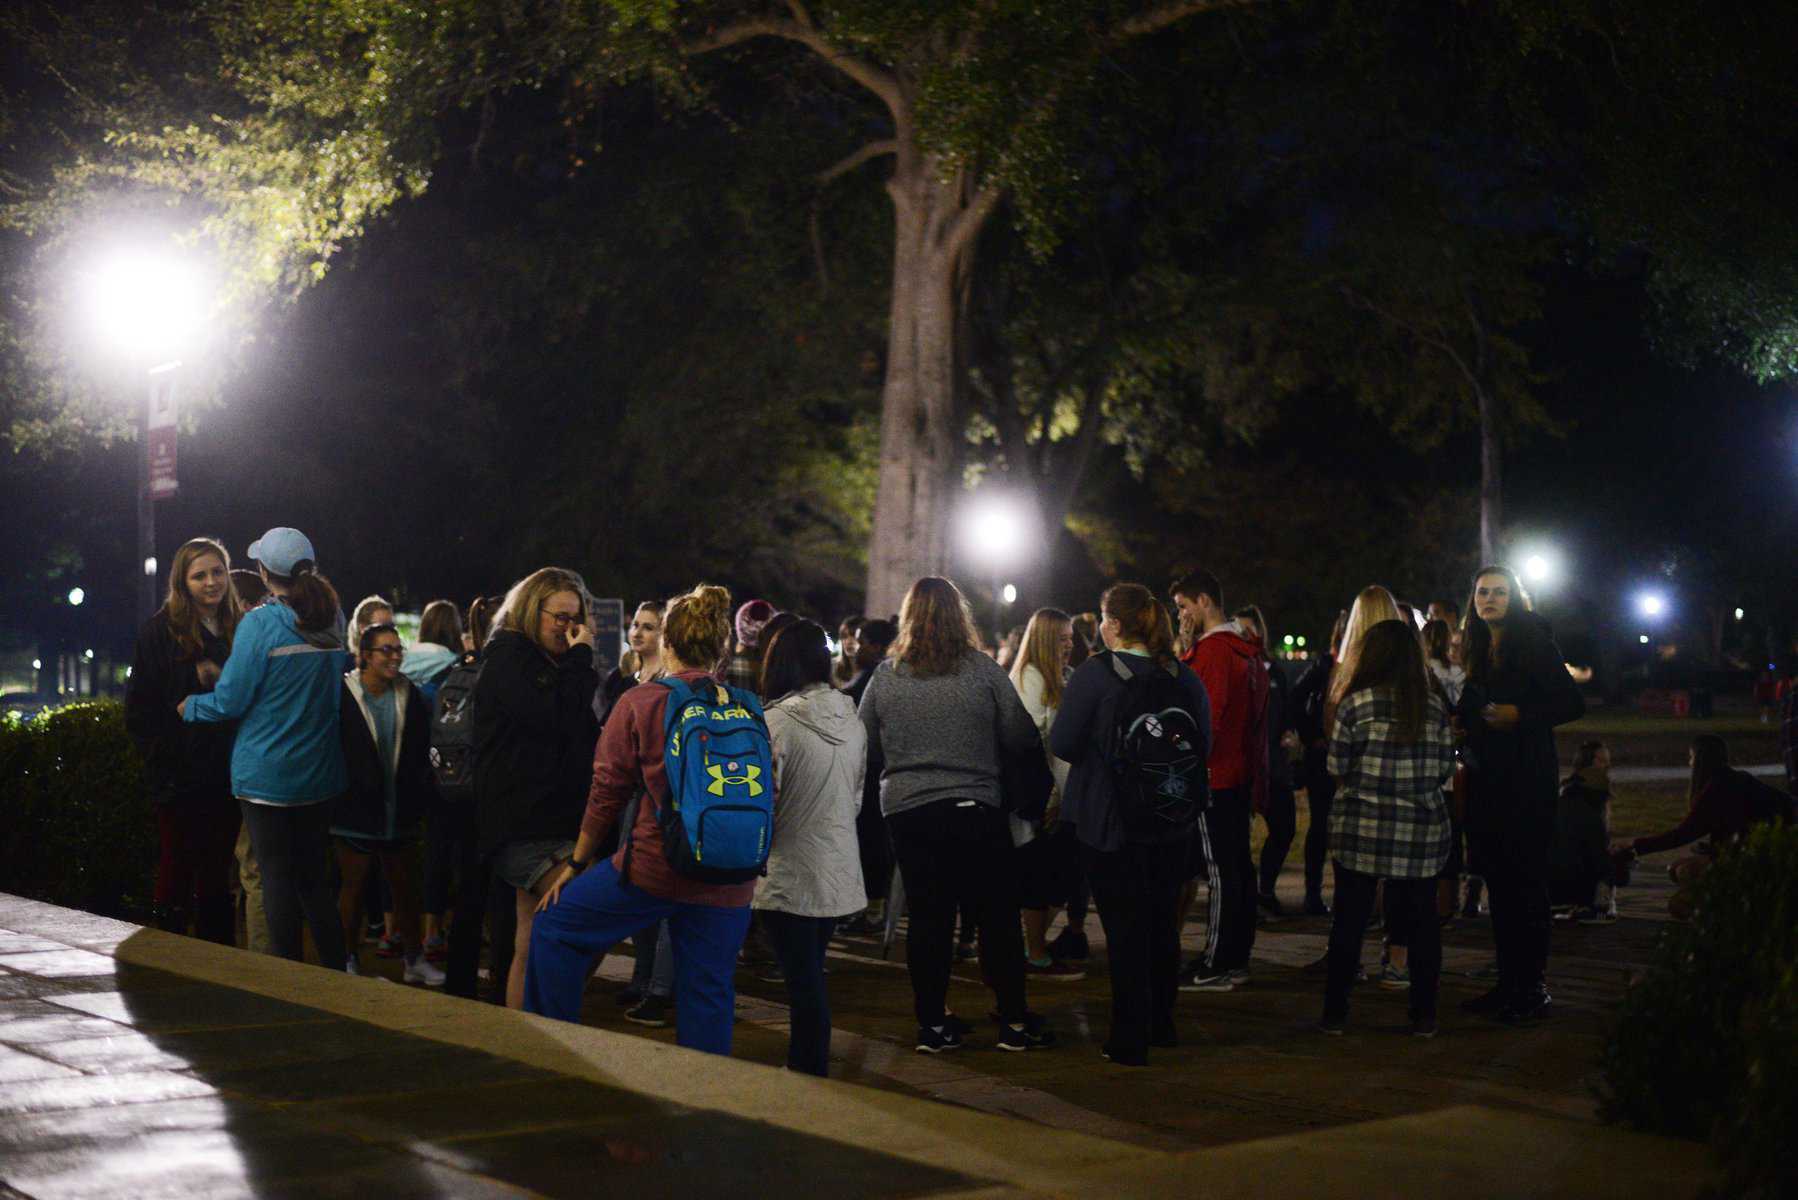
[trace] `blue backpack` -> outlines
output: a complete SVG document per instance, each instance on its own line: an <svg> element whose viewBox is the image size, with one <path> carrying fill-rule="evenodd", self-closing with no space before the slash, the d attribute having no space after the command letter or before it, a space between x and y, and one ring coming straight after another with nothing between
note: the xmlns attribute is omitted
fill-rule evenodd
<svg viewBox="0 0 1798 1200"><path fill-rule="evenodd" d="M703 680L699 690L678 678L656 680L670 692L666 706L664 756L669 792L657 814L667 859L678 876L709 883L741 883L764 874L772 842L774 786L771 742L760 703L754 693Z"/></svg>

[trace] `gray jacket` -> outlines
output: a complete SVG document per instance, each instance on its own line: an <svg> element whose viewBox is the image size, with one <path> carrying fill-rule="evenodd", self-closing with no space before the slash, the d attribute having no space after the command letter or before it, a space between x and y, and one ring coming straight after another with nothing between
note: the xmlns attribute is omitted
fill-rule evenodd
<svg viewBox="0 0 1798 1200"><path fill-rule="evenodd" d="M1014 754L1043 753L1036 726L1003 669L982 653L969 651L951 674L920 679L904 665L888 659L875 670L858 710L872 748L883 761L880 809L888 817L944 799L971 799L1000 807L999 746Z"/></svg>
<svg viewBox="0 0 1798 1200"><path fill-rule="evenodd" d="M765 710L774 756L775 783L774 834L766 875L758 881L752 907L810 917L845 917L867 906L856 829L866 767L866 736L848 696L820 683L785 696Z"/></svg>

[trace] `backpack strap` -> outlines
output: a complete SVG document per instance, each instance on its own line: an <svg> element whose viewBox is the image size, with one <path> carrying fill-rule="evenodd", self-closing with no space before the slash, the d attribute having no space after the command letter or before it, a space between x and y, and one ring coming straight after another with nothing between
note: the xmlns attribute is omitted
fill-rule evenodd
<svg viewBox="0 0 1798 1200"><path fill-rule="evenodd" d="M1128 683L1134 679L1134 673L1123 663L1121 655L1114 651L1105 651L1107 656L1114 671L1123 682Z"/></svg>

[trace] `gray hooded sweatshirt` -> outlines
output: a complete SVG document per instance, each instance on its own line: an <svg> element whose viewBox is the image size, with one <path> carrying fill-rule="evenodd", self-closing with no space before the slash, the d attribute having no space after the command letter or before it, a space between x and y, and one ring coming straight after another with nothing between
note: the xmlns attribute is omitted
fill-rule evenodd
<svg viewBox="0 0 1798 1200"><path fill-rule="evenodd" d="M866 766L866 734L850 697L823 684L815 684L781 698L765 710L774 756L775 783L774 834L766 875L758 881L752 907L817 918L838 918L860 911L867 905L856 830Z"/></svg>

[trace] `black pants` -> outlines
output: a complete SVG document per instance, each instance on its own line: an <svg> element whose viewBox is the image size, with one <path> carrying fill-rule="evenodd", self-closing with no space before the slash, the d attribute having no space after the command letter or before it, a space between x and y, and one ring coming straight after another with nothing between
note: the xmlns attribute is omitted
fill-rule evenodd
<svg viewBox="0 0 1798 1200"><path fill-rule="evenodd" d="M1329 949L1324 1015L1326 1019L1341 1019L1347 1016L1349 995L1360 961L1365 927L1373 906L1378 878L1334 864L1335 890ZM1412 1020L1433 1020L1436 1015L1441 963L1440 927L1435 919L1436 878L1419 879L1386 878L1384 887L1388 905L1396 903L1408 913L1411 931L1409 954L1410 987L1408 996Z"/></svg>
<svg viewBox="0 0 1798 1200"><path fill-rule="evenodd" d="M1210 890L1207 940L1204 958L1210 970L1227 971L1247 967L1256 932L1256 870L1250 847L1251 812L1248 794L1241 788L1214 790L1210 807L1198 820L1196 854L1202 856Z"/></svg>
<svg viewBox="0 0 1798 1200"><path fill-rule="evenodd" d="M831 1035L831 1021L824 969L825 954L836 922L835 918L817 918L761 909L764 927L786 979L790 1008L790 1034L786 1065L792 1070L820 1076L827 1076Z"/></svg>
<svg viewBox="0 0 1798 1200"><path fill-rule="evenodd" d="M871 802L866 797L856 819L856 831L866 896L870 904L885 900L889 891L893 866L893 850L888 828L877 801Z"/></svg>
<svg viewBox="0 0 1798 1200"><path fill-rule="evenodd" d="M1544 984L1551 929L1548 874L1548 852L1551 833L1551 818L1521 818L1494 832L1468 832L1470 849L1487 884L1500 985L1509 994L1523 995Z"/></svg>
<svg viewBox="0 0 1798 1200"><path fill-rule="evenodd" d="M433 809L426 818L422 899L422 912L440 917L449 909L459 866L457 854L461 823L449 810L449 804L442 804Z"/></svg>
<svg viewBox="0 0 1798 1200"><path fill-rule="evenodd" d="M331 970L344 970L346 951L336 894L330 885L327 865L330 858L329 802L282 807L245 801L239 802L261 874L264 910L268 926L271 954L303 962L302 916L310 928L323 965Z"/></svg>
<svg viewBox="0 0 1798 1200"><path fill-rule="evenodd" d="M947 799L887 817L909 908L908 964L918 1025L931 1028L943 1022L953 951L955 918L964 900L975 915L980 932L982 971L997 998L1000 1017L1014 1023L1025 1017L1024 955L1015 858L1005 815L992 805Z"/></svg>
<svg viewBox="0 0 1798 1200"><path fill-rule="evenodd" d="M1110 1034L1106 1044L1115 1061L1141 1061L1152 1041L1170 1042L1174 1032L1173 1017L1180 965L1179 895L1187 879L1191 850L1187 837L1164 845L1127 847L1115 852L1101 852L1081 846L1087 880L1098 903L1107 945L1112 1006Z"/></svg>
<svg viewBox="0 0 1798 1200"><path fill-rule="evenodd" d="M479 854L477 824L472 799L444 804L432 817L433 828L441 828L456 880L452 895L454 907L449 930L445 991L453 995L471 999L477 998L479 961L490 878L490 862Z"/></svg>
<svg viewBox="0 0 1798 1200"><path fill-rule="evenodd" d="M1269 783L1268 812L1265 816L1268 832L1261 854L1259 866L1260 876L1259 890L1264 895L1272 895L1296 833L1296 803L1294 790L1289 784Z"/></svg>
<svg viewBox="0 0 1798 1200"><path fill-rule="evenodd" d="M1336 788L1335 782L1324 767L1324 752L1313 750L1306 754L1306 786L1308 802L1309 824L1305 845L1305 885L1307 897L1321 895L1328 849L1329 819Z"/></svg>

